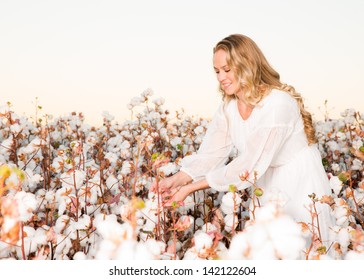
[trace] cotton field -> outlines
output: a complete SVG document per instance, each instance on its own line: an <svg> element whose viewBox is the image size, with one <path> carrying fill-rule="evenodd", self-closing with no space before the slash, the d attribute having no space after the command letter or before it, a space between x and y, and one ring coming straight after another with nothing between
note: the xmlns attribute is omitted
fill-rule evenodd
<svg viewBox="0 0 364 280"><path fill-rule="evenodd" d="M332 196L312 197L312 204L325 203L330 205L336 224L330 231L334 242L329 246L323 246L317 237L320 229L304 223L294 221L273 205L248 209L249 202L264 194L264 186L258 186L252 181L252 188L238 192L233 185L227 193L221 193L211 190L200 191L188 197L183 203L166 208L157 193L148 192L153 180L173 174L179 170L179 162L184 156L197 152L210 120L188 116L183 111L171 112L164 108L164 98L153 99L151 89L132 99L125 110L130 110L130 120L120 123L106 111L103 115L103 126L93 127L85 123L83 113L71 113L66 117L53 118L40 113L35 119L17 116L10 103L0 105L0 259L79 260L139 259L177 260L244 259L254 260L265 259L364 259L364 178L364 117L353 109L344 110L339 119L328 119L315 123L324 166L332 189ZM312 206L311 213L313 219L319 215Z"/></svg>

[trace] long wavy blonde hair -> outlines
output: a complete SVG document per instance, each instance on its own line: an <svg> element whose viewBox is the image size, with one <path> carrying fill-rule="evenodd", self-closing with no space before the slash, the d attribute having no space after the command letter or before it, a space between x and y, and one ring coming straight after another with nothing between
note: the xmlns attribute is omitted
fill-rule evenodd
<svg viewBox="0 0 364 280"><path fill-rule="evenodd" d="M254 41L245 35L237 34L233 34L218 42L213 50L214 53L219 50L224 50L227 55L227 64L232 70L234 74L238 79L240 85L244 95L244 101L253 106L255 106L266 96L270 93L273 88L278 89L288 93L296 100L299 106L303 121L305 131L309 144L317 143L317 139L315 135L315 130L312 121L312 117L310 113L305 110L303 100L300 94L291 85L283 84L280 80L280 75L271 66L268 62L260 49ZM225 95L223 88L220 85L219 90L223 94L223 98L230 99L237 97L234 95Z"/></svg>

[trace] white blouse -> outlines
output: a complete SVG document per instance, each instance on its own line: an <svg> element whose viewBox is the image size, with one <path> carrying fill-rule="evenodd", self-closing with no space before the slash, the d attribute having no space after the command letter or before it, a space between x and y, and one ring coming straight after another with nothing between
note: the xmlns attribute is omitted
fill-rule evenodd
<svg viewBox="0 0 364 280"><path fill-rule="evenodd" d="M325 194L330 196L331 192L328 179L322 164L321 156L316 145L309 145L307 140L299 107L295 99L285 92L274 90L253 109L248 119L244 121L239 112L235 98L229 102L222 102L209 125L202 143L197 153L186 157L182 161L181 170L189 175L195 180L206 179L210 187L218 191L228 191L229 185L234 184L239 189L248 188L252 184L241 180L238 175L247 170L250 174L249 181L254 182L254 172L257 172L257 185L265 191L261 199L263 204L274 197L279 197L286 212L298 221L311 222L311 217L306 207L312 202L307 196L314 193L319 197ZM333 224L329 209L325 205L320 205L320 216L323 220L321 227L329 227ZM231 162L227 163L233 147L237 148L238 154ZM328 240L327 229L325 233Z"/></svg>

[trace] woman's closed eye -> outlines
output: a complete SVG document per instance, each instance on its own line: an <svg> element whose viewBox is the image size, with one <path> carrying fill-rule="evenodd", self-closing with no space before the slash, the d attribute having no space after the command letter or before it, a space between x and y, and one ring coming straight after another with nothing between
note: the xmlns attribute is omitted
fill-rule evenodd
<svg viewBox="0 0 364 280"><path fill-rule="evenodd" d="M223 71L226 73L230 72L231 69L224 69ZM220 71L216 71L215 69L215 73L218 74L220 73Z"/></svg>

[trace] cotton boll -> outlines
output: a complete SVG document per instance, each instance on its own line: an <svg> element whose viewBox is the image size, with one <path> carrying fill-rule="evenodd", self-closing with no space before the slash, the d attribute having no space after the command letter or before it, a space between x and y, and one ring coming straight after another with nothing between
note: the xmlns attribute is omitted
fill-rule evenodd
<svg viewBox="0 0 364 280"><path fill-rule="evenodd" d="M329 148L332 152L338 151L342 150L341 149L338 143L334 141L329 141L326 143Z"/></svg>
<svg viewBox="0 0 364 280"><path fill-rule="evenodd" d="M131 239L133 235L133 230L131 226L127 223L121 224L115 221L106 220L98 224L97 228L97 232L100 233L103 238L106 239L112 240L113 242L118 243L123 239Z"/></svg>
<svg viewBox="0 0 364 280"><path fill-rule="evenodd" d="M200 230L196 232L194 236L194 247L195 247L197 251L201 251L201 250L210 248L212 246L213 242L211 236L204 232Z"/></svg>
<svg viewBox="0 0 364 280"><path fill-rule="evenodd" d="M112 174L111 175L107 177L106 182L106 186L109 189L114 196L118 189L118 184L119 182L117 178Z"/></svg>
<svg viewBox="0 0 364 280"><path fill-rule="evenodd" d="M355 150L359 150L362 145L363 147L363 141L360 139L354 139L356 140L352 141L352 146Z"/></svg>
<svg viewBox="0 0 364 280"><path fill-rule="evenodd" d="M42 228L39 228L35 231L33 239L34 242L39 245L46 245L48 241L47 238L47 230L50 228L46 227L46 229Z"/></svg>
<svg viewBox="0 0 364 280"><path fill-rule="evenodd" d="M120 172L122 175L126 176L130 174L132 166L130 162L128 161L124 161L122 165L122 168Z"/></svg>
<svg viewBox="0 0 364 280"><path fill-rule="evenodd" d="M34 174L32 170L28 168L25 171L26 177L27 175L27 180L26 180L28 184L29 189L33 192L36 188L38 183L39 184L43 179L43 177L39 174Z"/></svg>
<svg viewBox="0 0 364 280"><path fill-rule="evenodd" d="M244 231L239 233L234 236L227 254L228 258L257 259L298 259L305 245L305 241L301 233L301 228L291 217L287 216L280 212L277 212L275 207L267 205L258 209L260 210L256 213L255 220L251 220L246 226Z"/></svg>
<svg viewBox="0 0 364 280"><path fill-rule="evenodd" d="M194 132L197 136L198 135L204 134L205 130L205 128L204 127L200 125L201 126L197 126L194 130Z"/></svg>
<svg viewBox="0 0 364 280"><path fill-rule="evenodd" d="M265 224L263 223L254 223L256 224L252 224L248 229L247 227L247 233L249 237L249 241L252 248L252 250L260 250L260 247L269 242L270 237Z"/></svg>
<svg viewBox="0 0 364 280"><path fill-rule="evenodd" d="M268 203L263 207L259 207L255 209L255 217L257 221L262 222L268 222L275 219L277 217L279 209L274 203Z"/></svg>
<svg viewBox="0 0 364 280"><path fill-rule="evenodd" d="M228 251L228 250L224 243L220 241L219 243L218 241L217 247L216 245L215 251L218 256L219 259L223 258L223 256L227 256L226 255Z"/></svg>
<svg viewBox="0 0 364 280"><path fill-rule="evenodd" d="M277 188L272 188L265 192L265 198L267 202L266 205L269 203L270 207L274 207L271 210L274 214L286 205L290 199L286 192L283 191Z"/></svg>
<svg viewBox="0 0 364 280"><path fill-rule="evenodd" d="M146 99L148 96L152 96L154 93L152 89L150 88L148 88L142 92L141 95L143 97Z"/></svg>
<svg viewBox="0 0 364 280"><path fill-rule="evenodd" d="M82 215L74 225L75 229L80 230L88 230L90 228L91 224L91 217L85 214L83 215Z"/></svg>
<svg viewBox="0 0 364 280"><path fill-rule="evenodd" d="M177 146L182 144L182 138L178 137L173 137L170 141L171 145L175 148L177 148Z"/></svg>
<svg viewBox="0 0 364 280"><path fill-rule="evenodd" d="M148 201L145 201L145 207L137 211L137 215L146 219L147 223L146 221L147 224L151 223L151 225L155 225L158 219L157 213L158 205L157 201L150 200L146 200Z"/></svg>
<svg viewBox="0 0 364 280"><path fill-rule="evenodd" d="M107 111L103 111L102 114L103 120L104 118L107 122L111 122L116 118Z"/></svg>
<svg viewBox="0 0 364 280"><path fill-rule="evenodd" d="M85 171L81 170L73 170L61 174L60 179L62 182L62 186L65 187L70 187L75 188L78 190L80 189L83 184L86 177L86 175Z"/></svg>
<svg viewBox="0 0 364 280"><path fill-rule="evenodd" d="M10 176L6 179L6 185L9 192L14 193L20 189L22 185L22 180L21 180L16 172L11 172Z"/></svg>
<svg viewBox="0 0 364 280"><path fill-rule="evenodd" d="M345 133L344 133L340 131L339 130L336 134L337 139L341 141L342 141L346 140L346 136Z"/></svg>
<svg viewBox="0 0 364 280"><path fill-rule="evenodd" d="M196 136L195 140L194 138L194 143L195 143L199 145L203 142L204 137L202 136Z"/></svg>
<svg viewBox="0 0 364 280"><path fill-rule="evenodd" d="M139 227L141 227L145 224L145 220L142 218L138 218L136 221L136 225Z"/></svg>
<svg viewBox="0 0 364 280"><path fill-rule="evenodd" d="M118 160L118 156L114 153L112 152L108 152L107 154L106 152L105 159L106 159L113 165L115 165L116 164Z"/></svg>
<svg viewBox="0 0 364 280"><path fill-rule="evenodd" d="M201 230L207 233L212 232L216 232L218 230L216 226L209 222L210 223L204 224L201 226Z"/></svg>
<svg viewBox="0 0 364 280"><path fill-rule="evenodd" d="M248 259L250 252L251 247L249 243L248 235L245 233L241 232L237 234L232 238L231 243L229 249L226 254L227 259L236 259L234 260L243 259Z"/></svg>
<svg viewBox="0 0 364 280"><path fill-rule="evenodd" d="M354 189L354 196L359 205L363 205L364 203L364 189Z"/></svg>
<svg viewBox="0 0 364 280"><path fill-rule="evenodd" d="M62 253L60 254L56 254L55 256L55 260L69 260L69 258L67 254L69 253Z"/></svg>
<svg viewBox="0 0 364 280"><path fill-rule="evenodd" d="M343 185L342 186L342 181L337 177L339 176L332 176L329 181L331 189L333 190L336 195L340 195L339 194L341 190Z"/></svg>
<svg viewBox="0 0 364 280"><path fill-rule="evenodd" d="M99 214L94 215L93 225L96 227L98 227L102 222L106 221L110 221L117 222L117 216L114 214L106 215L108 214L101 213Z"/></svg>
<svg viewBox="0 0 364 280"><path fill-rule="evenodd" d="M304 249L305 241L302 236L300 226L289 217L287 216L282 216L272 222L268 227L269 235L273 243L273 245L276 250L276 254L282 259L296 259L300 256L300 252Z"/></svg>
<svg viewBox="0 0 364 280"><path fill-rule="evenodd" d="M152 102L157 106L161 106L165 103L165 99L163 98L156 98L158 99L154 99Z"/></svg>
<svg viewBox="0 0 364 280"><path fill-rule="evenodd" d="M78 251L80 252L76 252L73 257L73 260L87 260L87 257L84 252Z"/></svg>
<svg viewBox="0 0 364 280"><path fill-rule="evenodd" d="M331 165L331 169L335 172L337 173L340 172L340 168L341 169L339 164L335 163L332 163Z"/></svg>
<svg viewBox="0 0 364 280"><path fill-rule="evenodd" d="M95 258L99 260L109 260L113 258L114 252L116 249L116 247L114 243L110 240L102 240L99 244L99 246L96 253Z"/></svg>
<svg viewBox="0 0 364 280"><path fill-rule="evenodd" d="M10 127L10 131L14 134L18 134L22 131L22 127L18 124L12 124Z"/></svg>
<svg viewBox="0 0 364 280"><path fill-rule="evenodd" d="M59 215L63 215L66 210L68 205L71 203L71 199L67 196L60 196L57 200L58 209L58 213ZM56 197L58 192L57 190Z"/></svg>
<svg viewBox="0 0 364 280"><path fill-rule="evenodd" d="M67 215L63 215L57 218L54 228L54 230L58 233L59 233L63 232L68 225L70 220L70 217Z"/></svg>
<svg viewBox="0 0 364 280"><path fill-rule="evenodd" d="M129 204L124 204L119 207L119 212L120 216L124 219L128 219L127 218L131 213L131 209Z"/></svg>
<svg viewBox="0 0 364 280"><path fill-rule="evenodd" d="M237 194L232 192L227 192L222 198L220 209L226 214L232 214L237 211L238 207L242 200L241 199Z"/></svg>
<svg viewBox="0 0 364 280"><path fill-rule="evenodd" d="M52 170L56 173L60 173L63 172L64 164L64 158L60 156L58 156L54 158L51 165Z"/></svg>
<svg viewBox="0 0 364 280"><path fill-rule="evenodd" d="M16 248L17 254L18 256L22 256L22 249L23 247L24 251L30 254L36 252L37 248L37 244L38 243L34 242L33 238L35 231L33 228L28 227L24 227L23 229L25 233L26 236L21 239L18 240Z"/></svg>
<svg viewBox="0 0 364 280"><path fill-rule="evenodd" d="M150 260L154 259L154 257L144 244L138 242L134 240L127 240L120 244L116 251L115 256L113 259L122 260Z"/></svg>
<svg viewBox="0 0 364 280"><path fill-rule="evenodd" d="M4 140L0 145L0 153L5 155L9 155L11 150L12 150L13 141L12 136L10 137L9 138Z"/></svg>
<svg viewBox="0 0 364 280"><path fill-rule="evenodd" d="M348 214L348 208L344 206L338 206L334 208L333 214L336 219L336 224L340 226L342 226L349 223Z"/></svg>
<svg viewBox="0 0 364 280"><path fill-rule="evenodd" d="M64 255L67 255L72 247L72 244L71 239L66 236L60 234L58 235L57 236L57 246L55 247L55 251L56 259L64 259Z"/></svg>
<svg viewBox="0 0 364 280"><path fill-rule="evenodd" d="M132 109L136 106L140 105L142 103L142 99L139 97L133 97L128 105L129 110L130 109Z"/></svg>
<svg viewBox="0 0 364 280"><path fill-rule="evenodd" d="M183 257L183 260L204 260L204 259L199 257L198 251L194 248L189 248L185 253Z"/></svg>
<svg viewBox="0 0 364 280"><path fill-rule="evenodd" d="M233 228L235 230L238 224L238 219L237 215L233 214L229 214L224 217L225 228L224 226L225 231L230 232L228 233L232 232Z"/></svg>
<svg viewBox="0 0 364 280"><path fill-rule="evenodd" d="M275 249L271 241L269 240L265 242L258 248L254 248L251 253L251 259L254 260L276 260L278 259L276 254Z"/></svg>
<svg viewBox="0 0 364 280"><path fill-rule="evenodd" d="M195 206L195 203L193 198L190 194L183 202L183 206L180 206L177 210L178 212L182 214L186 214L189 210L193 210Z"/></svg>
<svg viewBox="0 0 364 280"><path fill-rule="evenodd" d="M340 226L346 226L349 222L348 217L346 216L342 216L336 219L336 224Z"/></svg>
<svg viewBox="0 0 364 280"><path fill-rule="evenodd" d="M156 223L155 222L148 219L147 219L143 227L143 231L148 232L153 232L156 226Z"/></svg>
<svg viewBox="0 0 364 280"><path fill-rule="evenodd" d="M168 163L160 167L159 170L161 172L166 176L169 176L175 173L176 173L177 169L177 167L175 163L171 162Z"/></svg>
<svg viewBox="0 0 364 280"><path fill-rule="evenodd" d="M78 232L78 237L80 241L80 246L84 248L86 248L93 243L95 243L95 235L94 233L89 231L90 230L84 231L86 230L82 230ZM77 239L77 236L76 237Z"/></svg>
<svg viewBox="0 0 364 280"><path fill-rule="evenodd" d="M94 204L96 204L98 199L98 195L97 186L90 184L86 185L86 184L82 186L81 187L78 193L79 194L79 198L83 201L87 201L87 203Z"/></svg>
<svg viewBox="0 0 364 280"><path fill-rule="evenodd" d="M46 142L38 137L36 137L31 141L27 147L27 153L32 154L36 152L37 150L39 151L41 147L42 146L46 144Z"/></svg>
<svg viewBox="0 0 364 280"><path fill-rule="evenodd" d="M27 193L23 191L21 191L16 193L15 198L17 202L19 214L19 219L24 222L29 220L33 215L33 213L35 210L37 206L37 202L34 194L30 193Z"/></svg>
<svg viewBox="0 0 364 280"><path fill-rule="evenodd" d="M253 223L249 225L246 229L246 233L252 250L259 250L262 245L268 242L269 242L269 235L264 224L265 223L254 223L253 221Z"/></svg>
<svg viewBox="0 0 364 280"><path fill-rule="evenodd" d="M351 169L354 170L361 170L363 169L363 165L361 160L355 158L352 163Z"/></svg>
<svg viewBox="0 0 364 280"><path fill-rule="evenodd" d="M195 222L195 223L197 227L201 227L204 223L203 219L201 218L197 218Z"/></svg>
<svg viewBox="0 0 364 280"><path fill-rule="evenodd" d="M345 253L348 251L348 247L350 243L350 231L353 229L350 227L346 227L348 228L341 228L338 233L337 236L337 240L340 245L341 250Z"/></svg>
<svg viewBox="0 0 364 280"><path fill-rule="evenodd" d="M63 233L65 235L70 239L72 240L76 240L78 238L77 233L77 228L76 230L77 222L72 219L71 219L69 224L68 225L65 229Z"/></svg>
<svg viewBox="0 0 364 280"><path fill-rule="evenodd" d="M24 226L23 229L24 234L25 232L25 236L33 238L31 237L34 237L35 233L36 232L34 228L29 226Z"/></svg>
<svg viewBox="0 0 364 280"><path fill-rule="evenodd" d="M165 251L166 245L166 244L160 241L158 241L154 239L148 239L144 244L153 257L153 259L157 259L161 257L159 256ZM177 242L179 246L179 248L177 248L177 251L179 251L180 247L181 246L179 242Z"/></svg>
<svg viewBox="0 0 364 280"><path fill-rule="evenodd" d="M349 251L346 255L345 254L344 260L364 260L364 252Z"/></svg>

